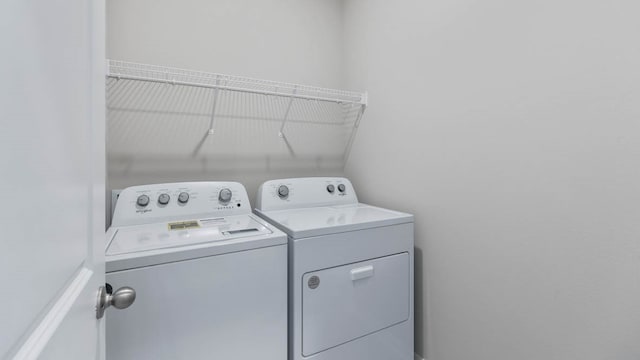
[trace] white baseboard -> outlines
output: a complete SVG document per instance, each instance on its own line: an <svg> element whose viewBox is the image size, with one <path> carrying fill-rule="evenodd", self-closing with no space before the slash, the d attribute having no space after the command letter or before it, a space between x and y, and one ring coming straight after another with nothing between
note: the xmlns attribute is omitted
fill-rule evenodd
<svg viewBox="0 0 640 360"><path fill-rule="evenodd" d="M414 360L425 360L417 354L414 354Z"/></svg>

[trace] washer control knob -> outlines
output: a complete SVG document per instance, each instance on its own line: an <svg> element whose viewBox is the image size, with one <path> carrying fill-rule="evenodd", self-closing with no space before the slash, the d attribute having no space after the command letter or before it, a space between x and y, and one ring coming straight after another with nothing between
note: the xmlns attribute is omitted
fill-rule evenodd
<svg viewBox="0 0 640 360"><path fill-rule="evenodd" d="M160 195L159 195L158 199L158 203L162 205L166 205L168 204L170 200L170 196L168 194L164 193Z"/></svg>
<svg viewBox="0 0 640 360"><path fill-rule="evenodd" d="M341 193L345 192L346 188L344 184L340 184L338 185L338 189Z"/></svg>
<svg viewBox="0 0 640 360"><path fill-rule="evenodd" d="M182 204L186 204L189 200L189 194L186 192L181 192L178 197L178 202Z"/></svg>
<svg viewBox="0 0 640 360"><path fill-rule="evenodd" d="M331 184L326 186L328 187L326 188L329 193L334 193L335 190L335 186Z"/></svg>
<svg viewBox="0 0 640 360"><path fill-rule="evenodd" d="M219 201L223 203L227 203L231 200L232 196L232 192L230 189L226 188L223 189L219 191Z"/></svg>
<svg viewBox="0 0 640 360"><path fill-rule="evenodd" d="M137 198L137 202L136 202L138 206L145 207L148 205L150 200L148 196L146 195L141 195Z"/></svg>
<svg viewBox="0 0 640 360"><path fill-rule="evenodd" d="M286 198L289 194L289 188L285 185L280 185L278 189L278 194L280 198Z"/></svg>

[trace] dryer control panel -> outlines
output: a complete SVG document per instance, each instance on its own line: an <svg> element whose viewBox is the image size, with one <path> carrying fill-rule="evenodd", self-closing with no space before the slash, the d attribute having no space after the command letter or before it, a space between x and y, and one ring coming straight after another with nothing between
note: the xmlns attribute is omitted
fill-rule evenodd
<svg viewBox="0 0 640 360"><path fill-rule="evenodd" d="M350 181L346 178L334 177L313 177L309 178L299 178L281 179L268 181L262 184L258 190L256 202L256 208L262 211L276 210L322 206L332 206L352 204L358 204L357 197Z"/></svg>
<svg viewBox="0 0 640 360"><path fill-rule="evenodd" d="M238 215L251 213L251 208L246 190L243 185L237 182L184 182L180 183L170 183L135 186L124 189L119 195L113 216L112 226L122 226L155 223L169 220L194 219L209 217Z"/></svg>

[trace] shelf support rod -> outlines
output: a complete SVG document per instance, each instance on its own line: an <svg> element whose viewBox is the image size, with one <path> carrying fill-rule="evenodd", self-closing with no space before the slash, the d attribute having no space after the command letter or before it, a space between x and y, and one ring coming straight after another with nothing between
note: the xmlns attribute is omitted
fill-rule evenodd
<svg viewBox="0 0 640 360"><path fill-rule="evenodd" d="M218 86L220 81L220 77L218 74L216 77L216 87L214 88L213 101L209 128L198 143L192 153L192 157L195 158L199 153L208 137L214 134L215 130L214 128L215 122L215 114L219 90Z"/></svg>
<svg viewBox="0 0 640 360"><path fill-rule="evenodd" d="M285 137L284 132L284 128L290 112L293 102L295 98L291 97L288 104L285 114L284 114L280 129L278 133L279 137L284 139ZM295 86L293 90L293 95L296 95L297 91L297 86Z"/></svg>
<svg viewBox="0 0 640 360"><path fill-rule="evenodd" d="M294 151L285 134L284 133L284 128L290 112L295 97L291 97L288 104L287 109L283 117L283 120L279 131L278 136L283 139L284 142L287 147L287 149L292 157L296 156ZM295 86L293 90L293 95L296 95L297 90L297 86Z"/></svg>
<svg viewBox="0 0 640 360"><path fill-rule="evenodd" d="M217 103L218 96L219 92L219 88L218 88L220 81L220 77L221 76L217 75L215 85L216 83L216 88L214 88L213 103L211 112L210 127L209 125L208 135L213 135L215 131L214 127L215 123L215 114Z"/></svg>
<svg viewBox="0 0 640 360"><path fill-rule="evenodd" d="M348 141L343 157L344 161L343 162L343 166L346 166L346 164L350 154L352 145L361 119L363 115L366 105L362 104L358 112L356 119L354 123L354 126Z"/></svg>

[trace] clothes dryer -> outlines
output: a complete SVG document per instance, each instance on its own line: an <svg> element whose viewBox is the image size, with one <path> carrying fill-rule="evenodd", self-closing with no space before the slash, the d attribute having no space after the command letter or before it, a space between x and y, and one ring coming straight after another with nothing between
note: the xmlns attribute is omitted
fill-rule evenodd
<svg viewBox="0 0 640 360"><path fill-rule="evenodd" d="M107 233L106 262L106 280L114 288L126 285L138 292L135 302L126 310L106 313L106 359L120 360L231 359L256 359L281 360L287 357L287 236L252 213L244 185L233 182L192 182L135 186L122 190L116 205L112 226Z"/></svg>
<svg viewBox="0 0 640 360"><path fill-rule="evenodd" d="M359 203L354 188L347 178L299 178L267 181L259 188L255 212L287 234L289 242L289 360L414 360L413 280L414 252L413 215Z"/></svg>

